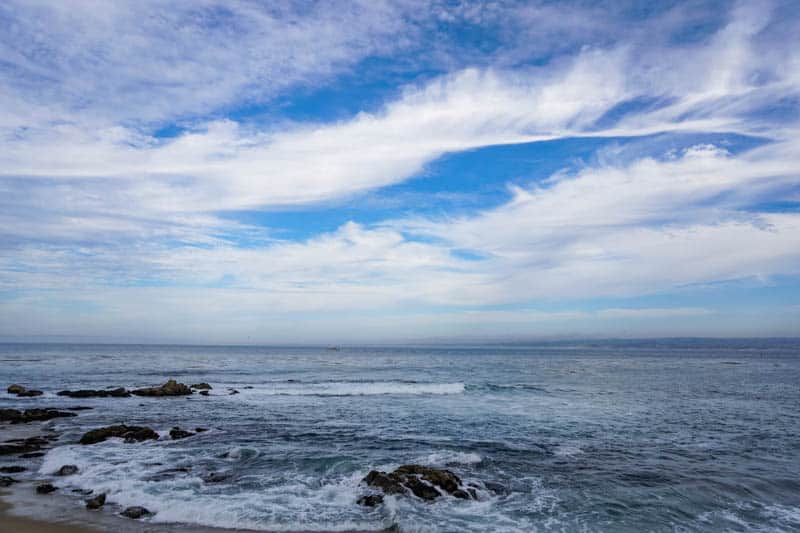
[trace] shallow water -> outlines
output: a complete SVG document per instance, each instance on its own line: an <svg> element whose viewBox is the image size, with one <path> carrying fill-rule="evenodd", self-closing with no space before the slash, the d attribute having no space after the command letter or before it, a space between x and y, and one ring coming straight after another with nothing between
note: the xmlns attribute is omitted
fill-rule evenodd
<svg viewBox="0 0 800 533"><path fill-rule="evenodd" d="M81 473L59 481L62 485L107 492L111 505L143 505L157 513L151 521L274 530L379 530L394 526L401 531L691 531L800 530L800 343L796 341L689 341L558 343L529 346L342 348L336 352L321 348L40 345L0 345L0 381L44 389L44 397L24 399L0 393L0 407L87 405L97 407L75 418L55 420L52 425L64 432L63 443L75 442L86 429L118 422L151 426L164 434L173 426L212 428L209 432L183 440L128 444L112 441L90 446L64 444L47 453L39 472L49 474L64 464L78 464ZM482 487L479 501L464 501L445 496L433 503L391 496L381 508L361 509L354 501L367 490L358 483L370 469L389 469L408 462L445 466ZM73 399L54 396L61 389L152 386L173 377L187 384L205 380L215 386L210 397ZM209 472L225 474L222 483L203 482ZM188 471L162 474L178 467Z"/></svg>

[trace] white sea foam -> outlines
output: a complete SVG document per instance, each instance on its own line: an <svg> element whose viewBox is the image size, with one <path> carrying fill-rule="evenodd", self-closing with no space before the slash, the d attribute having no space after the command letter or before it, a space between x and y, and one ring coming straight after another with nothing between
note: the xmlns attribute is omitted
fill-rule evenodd
<svg viewBox="0 0 800 533"><path fill-rule="evenodd" d="M553 449L553 454L560 457L570 457L584 453L580 447L571 445L562 444L557 446Z"/></svg>
<svg viewBox="0 0 800 533"><path fill-rule="evenodd" d="M444 466L461 464L464 465L476 464L480 463L483 459L479 454L470 452L463 452L452 450L438 450L427 455L421 456L411 462L432 466L444 467Z"/></svg>
<svg viewBox="0 0 800 533"><path fill-rule="evenodd" d="M385 381L387 382L317 382L313 383L281 382L255 386L251 389L237 388L240 394L229 396L231 398L244 398L260 396L282 395L293 396L359 396L382 395L436 395L459 394L463 393L465 389L464 383L413 383Z"/></svg>

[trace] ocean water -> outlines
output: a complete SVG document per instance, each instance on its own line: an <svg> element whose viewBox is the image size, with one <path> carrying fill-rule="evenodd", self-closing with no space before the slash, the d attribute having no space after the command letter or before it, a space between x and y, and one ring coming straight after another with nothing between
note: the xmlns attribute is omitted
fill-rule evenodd
<svg viewBox="0 0 800 533"><path fill-rule="evenodd" d="M43 397L24 399L0 393L0 407L88 405L96 409L51 423L63 436L39 465L39 475L48 475L65 463L79 465L80 474L59 480L61 486L107 492L109 506L142 505L157 513L150 521L275 531L395 530L404 532L539 531L800 531L800 342L791 340L727 341L674 340L543 344L535 346L342 347L337 352L323 348L70 345L0 345L0 383L16 382L47 391ZM443 496L431 504L411 497L389 497L383 506L367 510L354 502L367 491L359 482L370 469L387 470L409 462L445 467L481 487L477 502ZM54 396L60 389L153 386L170 378L187 383L207 381L214 387L210 395L187 398L71 399ZM119 422L150 426L165 435L172 426L211 428L208 432L187 439L128 444L114 440L91 446L73 445L85 430ZM212 471L226 476L222 482L208 483L202 479ZM163 470L186 469L170 476Z"/></svg>

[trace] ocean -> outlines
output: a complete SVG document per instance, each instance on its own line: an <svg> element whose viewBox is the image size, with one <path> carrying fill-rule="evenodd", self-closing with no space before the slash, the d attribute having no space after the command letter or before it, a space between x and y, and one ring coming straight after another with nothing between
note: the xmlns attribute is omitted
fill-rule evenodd
<svg viewBox="0 0 800 533"><path fill-rule="evenodd" d="M58 479L61 497L74 502L75 512L84 512L82 499L68 488L107 493L106 512L137 504L154 512L150 522L275 531L531 532L538 531L800 531L800 340L681 340L552 342L533 345L366 347L289 347L15 344L0 345L0 382L44 390L43 396L25 399L0 392L0 408L89 406L76 417L48 421L61 437L43 458L23 460L0 457L0 465L29 462L35 470L27 475L45 478L66 463L79 466L78 474ZM411 496L390 496L373 509L355 504L369 490L360 482L371 469L387 471L408 463L447 468L477 488L478 500L464 500L445 495L430 503ZM185 383L209 382L213 388L207 397L66 399L55 394L58 390L159 385L171 377ZM84 431L118 422L152 427L163 437L156 441L127 444L118 439L85 446L76 443ZM173 427L210 429L182 440L170 440L167 432Z"/></svg>

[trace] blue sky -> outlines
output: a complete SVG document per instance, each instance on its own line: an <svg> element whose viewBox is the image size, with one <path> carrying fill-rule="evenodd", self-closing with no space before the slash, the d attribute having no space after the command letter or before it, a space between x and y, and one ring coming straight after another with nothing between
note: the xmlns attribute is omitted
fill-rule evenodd
<svg viewBox="0 0 800 533"><path fill-rule="evenodd" d="M563 337L791 336L800 334L800 10L793 1L559 2L250 2L11 2L0 5L0 336L0 338L213 343L279 343L422 342L430 340L512 340Z"/></svg>

